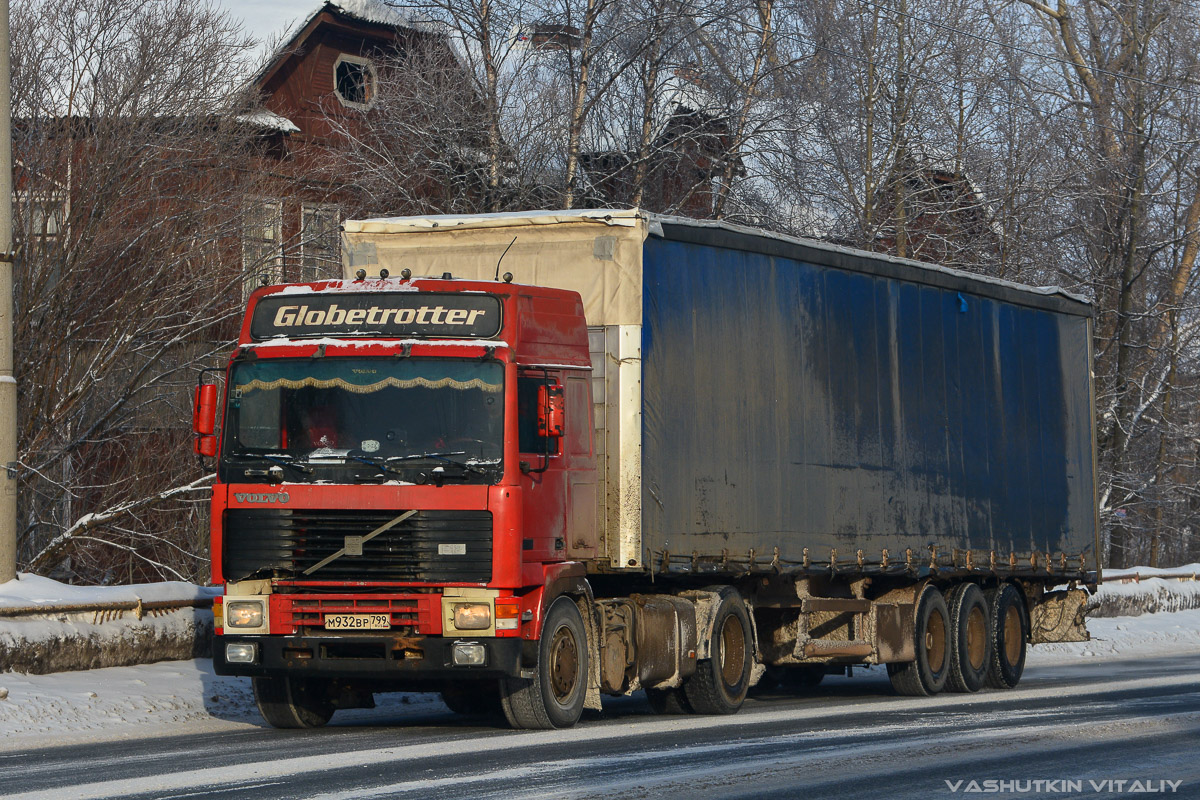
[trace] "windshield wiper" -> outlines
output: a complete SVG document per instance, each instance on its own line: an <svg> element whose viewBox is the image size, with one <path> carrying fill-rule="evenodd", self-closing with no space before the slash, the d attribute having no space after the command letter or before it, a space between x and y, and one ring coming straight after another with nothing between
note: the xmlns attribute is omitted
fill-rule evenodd
<svg viewBox="0 0 1200 800"><path fill-rule="evenodd" d="M464 470L484 474L485 470L475 465L462 461L449 458L449 456L453 456L466 455L466 451L454 451L452 452L413 454L409 455L392 457L387 460L388 462L427 459L439 460L461 468Z"/></svg>
<svg viewBox="0 0 1200 800"><path fill-rule="evenodd" d="M403 470L389 464L383 459L378 457L362 456L347 453L345 457L375 467L384 473L401 474L405 474Z"/></svg>
<svg viewBox="0 0 1200 800"><path fill-rule="evenodd" d="M260 458L287 467L291 467L304 474L313 474L313 468L293 457L284 458L279 456L264 454L239 454L243 457L250 458Z"/></svg>

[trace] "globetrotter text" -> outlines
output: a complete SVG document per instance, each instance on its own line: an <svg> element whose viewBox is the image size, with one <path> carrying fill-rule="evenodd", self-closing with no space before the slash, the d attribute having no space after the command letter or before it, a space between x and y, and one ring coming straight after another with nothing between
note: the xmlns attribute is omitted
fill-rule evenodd
<svg viewBox="0 0 1200 800"><path fill-rule="evenodd" d="M306 305L285 305L278 308L273 320L274 327L283 327L355 324L383 325L394 324L400 325L415 324L424 325L473 326L479 316L487 314L485 310L475 309L448 309L441 305L430 306L424 305L413 308L383 308L373 305L366 308L343 309L332 303L327 309L311 309Z"/></svg>

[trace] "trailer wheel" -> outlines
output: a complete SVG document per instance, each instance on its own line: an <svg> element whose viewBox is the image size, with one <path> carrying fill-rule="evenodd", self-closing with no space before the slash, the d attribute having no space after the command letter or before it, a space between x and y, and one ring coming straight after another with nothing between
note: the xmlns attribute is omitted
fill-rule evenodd
<svg viewBox="0 0 1200 800"><path fill-rule="evenodd" d="M695 713L690 704L682 688L670 688L664 689L646 688L645 692L650 705L655 713L661 715L678 715Z"/></svg>
<svg viewBox="0 0 1200 800"><path fill-rule="evenodd" d="M500 690L496 681L491 680L465 681L448 684L441 691L442 700L453 713L464 715L495 716L501 714Z"/></svg>
<svg viewBox="0 0 1200 800"><path fill-rule="evenodd" d="M536 677L532 679L506 678L501 683L501 707L511 726L517 729L571 728L581 717L585 700L588 669L588 644L583 620L578 607L570 597L563 596L555 600L547 613L539 645Z"/></svg>
<svg viewBox="0 0 1200 800"><path fill-rule="evenodd" d="M950 633L951 655L947 689L957 692L976 692L984 686L992 658L992 640L988 604L982 592L976 584L967 582L955 586L946 597L951 625Z"/></svg>
<svg viewBox="0 0 1200 800"><path fill-rule="evenodd" d="M267 723L276 728L316 728L327 724L334 711L334 706L329 694L329 681L320 679L305 679L289 677L254 677L252 681L253 691L257 707Z"/></svg>
<svg viewBox="0 0 1200 800"><path fill-rule="evenodd" d="M1026 658L1026 646L1029 634L1029 623L1028 612L1021 592L1010 583L988 591L985 595L989 610L989 630L991 637L992 651L985 685L1000 689L1012 689L1018 684L1022 676Z"/></svg>
<svg viewBox="0 0 1200 800"><path fill-rule="evenodd" d="M749 615L743 600L736 590L728 587L720 587L721 600L714 614L709 658L698 663L695 674L688 678L684 684L686 698L696 713L715 715L732 714L739 710L748 693L753 657L753 645Z"/></svg>
<svg viewBox="0 0 1200 800"><path fill-rule="evenodd" d="M927 586L922 593L917 606L914 630L915 660L911 662L887 665L892 685L898 694L911 696L930 696L942 691L946 684L951 658L949 612L942 594L936 587Z"/></svg>

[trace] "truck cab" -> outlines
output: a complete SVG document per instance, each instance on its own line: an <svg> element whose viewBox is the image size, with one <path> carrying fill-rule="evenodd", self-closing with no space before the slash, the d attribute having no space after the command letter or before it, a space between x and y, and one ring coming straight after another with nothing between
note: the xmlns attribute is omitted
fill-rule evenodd
<svg viewBox="0 0 1200 800"><path fill-rule="evenodd" d="M439 689L467 677L490 681L523 676L535 665L547 590L584 583L579 559L595 553L597 508L588 341L581 300L576 292L495 282L461 281L446 275L439 279L381 278L265 287L253 294L226 376L221 428L198 422L197 451L216 454L217 479L212 498L213 579L226 588L216 610L215 668L219 674L251 676L264 717L284 726L325 721L334 708L364 704L372 692L390 688ZM571 704L582 698L583 675L567 677Z"/></svg>

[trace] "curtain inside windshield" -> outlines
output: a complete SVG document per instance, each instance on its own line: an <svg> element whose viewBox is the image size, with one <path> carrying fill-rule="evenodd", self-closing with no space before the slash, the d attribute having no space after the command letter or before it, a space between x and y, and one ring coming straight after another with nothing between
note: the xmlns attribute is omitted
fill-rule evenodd
<svg viewBox="0 0 1200 800"><path fill-rule="evenodd" d="M385 458L452 452L469 459L498 460L501 454L503 410L503 368L501 363L428 359L328 359L249 362L237 365L232 381L230 418L234 421L234 448L238 450L280 452L304 458L358 453Z"/></svg>

